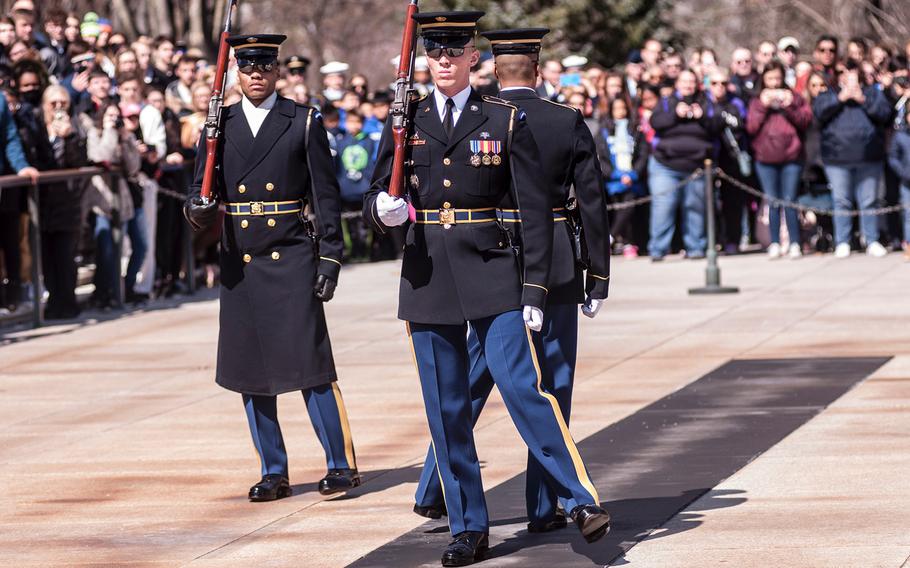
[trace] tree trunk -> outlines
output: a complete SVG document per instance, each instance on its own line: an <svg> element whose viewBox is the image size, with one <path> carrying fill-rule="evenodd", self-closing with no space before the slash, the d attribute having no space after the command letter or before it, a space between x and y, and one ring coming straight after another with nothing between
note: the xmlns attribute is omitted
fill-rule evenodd
<svg viewBox="0 0 910 568"><path fill-rule="evenodd" d="M190 47L201 49L205 51L208 47L205 40L204 23L204 0L189 0L187 9L188 27L187 42Z"/></svg>
<svg viewBox="0 0 910 568"><path fill-rule="evenodd" d="M171 37L173 36L173 27L170 18L170 11L167 0L150 0L150 22L154 31L155 36L160 35Z"/></svg>
<svg viewBox="0 0 910 568"><path fill-rule="evenodd" d="M136 29L132 19L133 15L125 0L112 0L111 4L112 18L115 23L114 28L123 32L131 41L137 37Z"/></svg>

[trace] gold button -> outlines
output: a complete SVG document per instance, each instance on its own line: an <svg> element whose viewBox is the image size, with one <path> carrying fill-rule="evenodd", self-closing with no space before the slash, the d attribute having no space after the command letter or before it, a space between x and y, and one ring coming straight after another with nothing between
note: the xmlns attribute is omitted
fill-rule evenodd
<svg viewBox="0 0 910 568"><path fill-rule="evenodd" d="M246 189L245 185L241 184L238 188L239 193L243 194L244 193L246 192Z"/></svg>
<svg viewBox="0 0 910 568"><path fill-rule="evenodd" d="M443 182L444 187L448 188L451 187L452 183L450 180L446 179Z"/></svg>
<svg viewBox="0 0 910 568"><path fill-rule="evenodd" d="M275 186L274 185L274 184L270 182L268 183L267 183L265 187L267 191L273 191Z"/></svg>
<svg viewBox="0 0 910 568"><path fill-rule="evenodd" d="M277 223L275 219L268 219L267 223L269 227L275 227Z"/></svg>
<svg viewBox="0 0 910 568"><path fill-rule="evenodd" d="M451 159L447 157L443 160L444 165L448 166L451 165Z"/></svg>
<svg viewBox="0 0 910 568"><path fill-rule="evenodd" d="M241 228L246 229L249 225L249 221L245 219L241 221Z"/></svg>
<svg viewBox="0 0 910 568"><path fill-rule="evenodd" d="M243 259L244 263L248 263L251 262L252 258L250 254L244 254Z"/></svg>
<svg viewBox="0 0 910 568"><path fill-rule="evenodd" d="M445 202L444 201L443 208L447 209L451 207L451 206L450 202Z"/></svg>
<svg viewBox="0 0 910 568"><path fill-rule="evenodd" d="M275 251L271 254L272 259L277 261L278 260L280 259L280 255L279 252Z"/></svg>

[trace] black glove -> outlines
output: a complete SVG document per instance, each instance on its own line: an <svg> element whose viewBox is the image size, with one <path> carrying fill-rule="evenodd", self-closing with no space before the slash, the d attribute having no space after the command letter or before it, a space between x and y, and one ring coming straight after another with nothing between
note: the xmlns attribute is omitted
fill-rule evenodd
<svg viewBox="0 0 910 568"><path fill-rule="evenodd" d="M204 204L200 197L192 197L186 201L183 209L185 217L195 231L202 231L211 227L217 219L218 205L216 201L212 200Z"/></svg>
<svg viewBox="0 0 910 568"><path fill-rule="evenodd" d="M316 283L314 287L314 292L317 298L324 302L328 302L333 298L335 289L337 284L335 280L325 275L321 274L317 276Z"/></svg>

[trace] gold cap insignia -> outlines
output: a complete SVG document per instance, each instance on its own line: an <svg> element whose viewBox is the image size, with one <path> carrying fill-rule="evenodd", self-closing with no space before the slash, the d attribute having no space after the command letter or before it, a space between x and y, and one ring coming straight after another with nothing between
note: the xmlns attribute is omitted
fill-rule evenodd
<svg viewBox="0 0 910 568"><path fill-rule="evenodd" d="M258 40L258 38L256 37L251 37L246 40L250 43L256 43Z"/></svg>
<svg viewBox="0 0 910 568"><path fill-rule="evenodd" d="M447 21L447 18L443 16L439 16L434 19L438 22L443 22Z"/></svg>

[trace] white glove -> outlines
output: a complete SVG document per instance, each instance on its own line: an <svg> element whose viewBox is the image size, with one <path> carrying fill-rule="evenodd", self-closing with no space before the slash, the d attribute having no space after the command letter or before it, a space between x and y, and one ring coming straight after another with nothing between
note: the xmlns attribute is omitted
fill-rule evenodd
<svg viewBox="0 0 910 568"><path fill-rule="evenodd" d="M388 227L394 227L402 224L408 219L408 208L407 203L404 199L393 197L386 192L381 192L377 195L376 204L377 213L381 222Z"/></svg>
<svg viewBox="0 0 910 568"><path fill-rule="evenodd" d="M525 324L530 330L538 332L542 329L543 319L543 313L541 309L527 305L523 307L523 319Z"/></svg>
<svg viewBox="0 0 910 568"><path fill-rule="evenodd" d="M597 314L603 303L603 299L594 299L589 296L587 296L583 305L581 309L583 314L588 317L593 319Z"/></svg>

